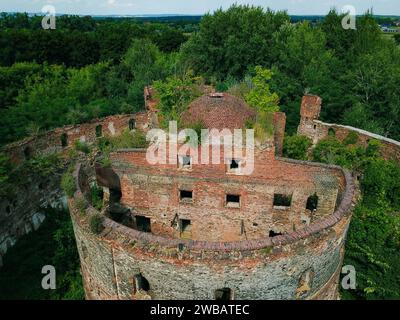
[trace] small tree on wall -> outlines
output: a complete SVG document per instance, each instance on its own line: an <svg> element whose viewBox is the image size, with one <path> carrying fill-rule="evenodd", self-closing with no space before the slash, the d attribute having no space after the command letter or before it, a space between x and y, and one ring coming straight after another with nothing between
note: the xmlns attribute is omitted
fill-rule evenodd
<svg viewBox="0 0 400 320"><path fill-rule="evenodd" d="M273 135L273 113L279 111L279 98L277 94L270 91L269 82L273 75L271 70L262 68L260 65L255 68L255 76L252 78L251 83L252 88L245 96L245 100L249 105L257 110L257 119L254 128L256 137L263 140Z"/></svg>
<svg viewBox="0 0 400 320"><path fill-rule="evenodd" d="M252 79L252 85L253 87L250 91L245 97L247 103L251 106L257 109L258 112L275 112L279 111L279 98L277 94L270 91L269 81L272 79L273 73L271 70L262 68L260 65L255 68L255 75Z"/></svg>

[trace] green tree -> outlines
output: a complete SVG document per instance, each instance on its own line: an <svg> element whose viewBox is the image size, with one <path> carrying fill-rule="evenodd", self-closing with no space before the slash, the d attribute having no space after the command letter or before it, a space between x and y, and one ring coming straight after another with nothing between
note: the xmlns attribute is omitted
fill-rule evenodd
<svg viewBox="0 0 400 320"><path fill-rule="evenodd" d="M257 65L268 67L271 65L275 52L274 48L273 35L283 24L288 23L290 19L286 12L274 12L269 9L265 11L262 7L233 5L226 11L220 9L211 14L206 14L202 19L199 32L191 36L188 42L184 44L183 49L184 58L190 65L196 73L204 74L207 78L215 76L218 79L224 79L230 76L236 78L242 78L246 73Z"/></svg>
<svg viewBox="0 0 400 320"><path fill-rule="evenodd" d="M156 89L157 97L159 101L159 106L161 113L161 125L167 126L168 121L174 120L179 122L181 114L185 111L190 102L201 95L202 93L199 87L203 81L201 77L194 76L192 72L188 72L182 77L175 76L169 77L164 81L160 80L153 83L154 88Z"/></svg>
<svg viewBox="0 0 400 320"><path fill-rule="evenodd" d="M251 106L262 112L274 112L279 111L279 98L277 94L271 92L268 82L272 79L273 73L268 69L264 69L260 66L255 66L255 75L252 79L252 88L245 98L247 103Z"/></svg>
<svg viewBox="0 0 400 320"><path fill-rule="evenodd" d="M312 141L308 138L304 136L294 135L290 136L285 136L283 150L283 155L286 157L299 160L308 160L308 151L312 144Z"/></svg>

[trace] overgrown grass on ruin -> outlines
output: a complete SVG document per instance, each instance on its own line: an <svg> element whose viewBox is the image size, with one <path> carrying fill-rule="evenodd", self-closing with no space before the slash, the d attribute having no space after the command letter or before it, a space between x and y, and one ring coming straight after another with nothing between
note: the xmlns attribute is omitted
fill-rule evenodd
<svg viewBox="0 0 400 320"><path fill-rule="evenodd" d="M104 230L103 221L104 220L102 216L98 214L95 214L89 218L89 226L92 233L97 235L101 233Z"/></svg>
<svg viewBox="0 0 400 320"><path fill-rule="evenodd" d="M74 170L73 166L70 166L70 167L63 175L61 179L61 186L64 191L69 198L72 198L74 195L76 191L76 185L75 180L73 176L73 170Z"/></svg>

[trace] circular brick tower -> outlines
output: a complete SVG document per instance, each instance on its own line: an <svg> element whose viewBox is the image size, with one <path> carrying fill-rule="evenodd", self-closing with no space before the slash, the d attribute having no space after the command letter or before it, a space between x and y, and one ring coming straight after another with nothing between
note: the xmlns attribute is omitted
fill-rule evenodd
<svg viewBox="0 0 400 320"><path fill-rule="evenodd" d="M167 162L154 164L148 161L149 149L118 150L110 155L111 167L93 167L84 163L77 166L74 174L78 189L69 203L82 268L86 297L92 299L337 299L339 277L343 259L345 238L356 199L357 190L350 173L339 167L280 158L275 155L275 145L273 135L269 142L254 145L254 149L238 155L221 150L219 161L206 164L197 160L197 155L207 150L202 146L183 148L177 141L155 146L158 152L165 153ZM90 203L90 185L95 181L103 187L107 206L99 213ZM91 232L90 223L93 215L101 215L104 229L98 234Z"/></svg>

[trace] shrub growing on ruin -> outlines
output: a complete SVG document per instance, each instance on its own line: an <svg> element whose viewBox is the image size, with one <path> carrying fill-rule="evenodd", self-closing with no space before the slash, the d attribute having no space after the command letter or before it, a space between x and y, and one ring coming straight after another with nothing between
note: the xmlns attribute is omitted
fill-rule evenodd
<svg viewBox="0 0 400 320"><path fill-rule="evenodd" d="M202 95L201 87L203 83L203 79L200 77L194 76L192 71L188 71L182 76L172 76L163 81L160 80L153 83L156 92L156 96L159 101L160 115L160 126L167 128L168 126L168 122L174 120L179 122L181 115L187 108L194 99Z"/></svg>
<svg viewBox="0 0 400 320"><path fill-rule="evenodd" d="M86 154L90 153L90 149L88 145L86 143L79 140L76 140L74 144L75 149L78 151L82 152Z"/></svg>
<svg viewBox="0 0 400 320"><path fill-rule="evenodd" d="M345 145L349 145L356 144L358 141L358 134L354 131L350 131L346 137L343 142Z"/></svg>
<svg viewBox="0 0 400 320"><path fill-rule="evenodd" d="M72 174L72 172L73 171L69 170L67 172L63 174L61 181L61 186L64 191L68 197L72 198L73 197L75 192L76 192L76 187L75 180Z"/></svg>
<svg viewBox="0 0 400 320"><path fill-rule="evenodd" d="M90 229L92 233L96 234L100 234L103 230L104 229L103 222L103 217L97 214L90 217L89 224Z"/></svg>
<svg viewBox="0 0 400 320"><path fill-rule="evenodd" d="M270 90L269 82L272 79L273 73L271 70L262 68L261 66L255 66L255 75L252 79L252 83L253 87L250 91L245 97L248 104L260 112L274 112L279 111L279 99L278 95Z"/></svg>
<svg viewBox="0 0 400 320"><path fill-rule="evenodd" d="M79 212L80 214L84 214L87 207L87 204L84 198L82 197L80 197L75 200L75 207Z"/></svg>
<svg viewBox="0 0 400 320"><path fill-rule="evenodd" d="M257 119L254 125L254 133L256 138L263 142L273 137L274 131L273 119L274 115L272 112L260 111L257 115Z"/></svg>
<svg viewBox="0 0 400 320"><path fill-rule="evenodd" d="M283 154L284 156L292 159L303 160L307 160L308 158L308 150L311 146L312 142L311 141L308 137L302 136L294 135L292 136L285 136L283 148Z"/></svg>
<svg viewBox="0 0 400 320"><path fill-rule="evenodd" d="M98 185L93 185L91 188L91 200L92 206L98 210L102 210L103 206L103 190L102 188L97 186Z"/></svg>
<svg viewBox="0 0 400 320"><path fill-rule="evenodd" d="M119 149L142 148L147 148L148 144L146 137L141 131L137 130L133 132L125 128L120 135L112 137L103 138L99 139L98 144L99 149L106 155L111 152Z"/></svg>

